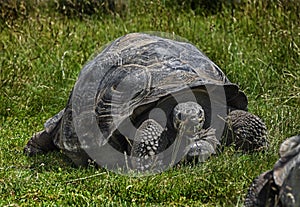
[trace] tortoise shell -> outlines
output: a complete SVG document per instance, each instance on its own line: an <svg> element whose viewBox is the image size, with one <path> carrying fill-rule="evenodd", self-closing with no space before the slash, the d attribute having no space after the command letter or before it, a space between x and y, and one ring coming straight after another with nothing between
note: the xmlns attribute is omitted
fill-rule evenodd
<svg viewBox="0 0 300 207"><path fill-rule="evenodd" d="M96 153L98 157L92 159L101 160L114 148L121 153L126 152L137 127L146 119L152 117L165 128L171 143L176 133L171 123L170 113L179 102L192 101L198 102L205 111L205 128L212 126L220 138L223 131L224 120L229 108L247 110L247 97L236 84L231 83L219 67L194 46L188 42L178 41L149 34L137 33L132 33L119 38L110 44L92 60L85 65L80 74L71 94L67 105L62 115L61 126L55 143L76 163L81 163L86 157L81 155L87 151L98 151L95 146L102 146L102 153ZM118 155L114 161L119 162ZM86 156L90 158L92 153ZM96 149L91 149L92 145Z"/></svg>

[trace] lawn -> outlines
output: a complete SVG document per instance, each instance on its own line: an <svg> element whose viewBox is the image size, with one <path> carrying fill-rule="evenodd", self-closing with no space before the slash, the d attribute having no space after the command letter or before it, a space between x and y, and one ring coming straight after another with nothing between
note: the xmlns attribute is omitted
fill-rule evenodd
<svg viewBox="0 0 300 207"><path fill-rule="evenodd" d="M0 35L0 191L0 206L184 206L241 206L249 185L254 177L271 168L278 157L278 149L281 142L288 137L300 133L300 9L296 1L264 1L248 0L234 8L228 4L217 11L202 12L202 9L191 10L186 5L178 6L170 1L154 0L152 1L129 1L125 12L118 14L98 11L95 15L78 15L67 16L51 7L30 5L36 9L29 11L23 6L16 10L18 15L4 16L4 8L1 8ZM42 129L45 121L63 108L66 103L70 91L83 65L108 43L118 37L131 32L143 32L146 31L164 32L178 35L193 43L221 68L232 82L237 83L249 98L249 110L263 119L268 127L269 149L264 152L257 152L249 154L234 151L232 147L227 147L221 155L213 157L206 162L195 166L181 166L156 175L138 178L115 174L104 169L73 167L63 155L57 152L35 157L28 157L23 154L23 148L33 133Z"/></svg>

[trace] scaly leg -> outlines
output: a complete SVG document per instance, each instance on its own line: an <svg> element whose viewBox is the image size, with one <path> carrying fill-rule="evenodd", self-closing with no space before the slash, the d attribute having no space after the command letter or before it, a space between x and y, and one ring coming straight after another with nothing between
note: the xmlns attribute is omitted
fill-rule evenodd
<svg viewBox="0 0 300 207"><path fill-rule="evenodd" d="M161 146L160 144L161 140L160 139L164 130L161 125L154 120L153 119L149 119L145 121L144 121L137 130L134 141L133 142L131 152L132 161L132 165L134 169L142 172L145 171L149 170L154 167L158 165L160 164L155 162L159 160L157 160L152 156L156 155L159 151Z"/></svg>

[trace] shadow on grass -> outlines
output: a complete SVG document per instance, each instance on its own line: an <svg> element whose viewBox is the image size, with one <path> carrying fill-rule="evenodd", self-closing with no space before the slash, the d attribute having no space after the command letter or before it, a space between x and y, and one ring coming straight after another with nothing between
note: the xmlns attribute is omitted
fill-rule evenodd
<svg viewBox="0 0 300 207"><path fill-rule="evenodd" d="M35 170L39 172L50 171L58 171L70 169L77 169L79 168L75 166L70 159L60 152L56 151L55 151L44 154L41 154L33 156L28 156L24 154L27 158L28 166L29 169Z"/></svg>

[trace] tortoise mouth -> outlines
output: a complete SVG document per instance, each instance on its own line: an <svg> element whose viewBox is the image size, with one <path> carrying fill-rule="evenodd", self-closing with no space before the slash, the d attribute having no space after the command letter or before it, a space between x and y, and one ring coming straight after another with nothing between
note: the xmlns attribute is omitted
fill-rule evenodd
<svg viewBox="0 0 300 207"><path fill-rule="evenodd" d="M174 128L178 130L176 131L182 131L186 134L193 135L199 131L202 127L204 122L204 118L202 117L194 118L196 117L187 117L183 120L174 119Z"/></svg>

